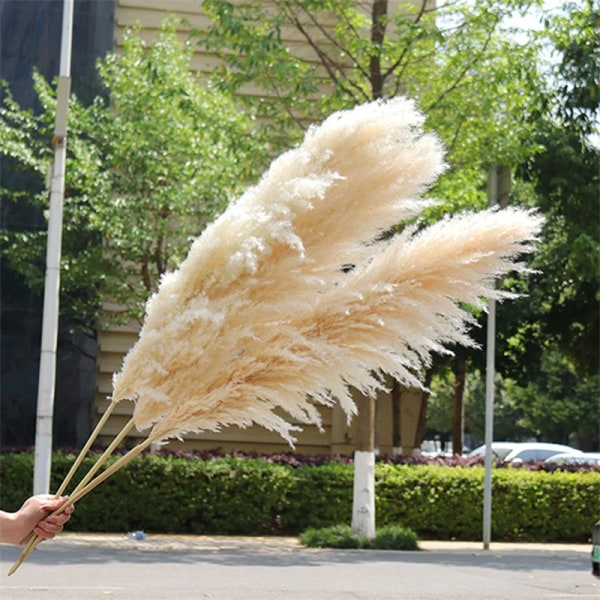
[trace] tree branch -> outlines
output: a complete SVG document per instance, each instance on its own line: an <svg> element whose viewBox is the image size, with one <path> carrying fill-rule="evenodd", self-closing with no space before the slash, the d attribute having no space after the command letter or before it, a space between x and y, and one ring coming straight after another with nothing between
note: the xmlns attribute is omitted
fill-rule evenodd
<svg viewBox="0 0 600 600"><path fill-rule="evenodd" d="M437 97L425 110L427 112L432 110L445 98L458 87L460 83L469 71L480 59L487 49L490 43L499 21L497 16L493 25L488 32L487 36L483 45L480 49L464 67L460 72L452 84Z"/></svg>
<svg viewBox="0 0 600 600"><path fill-rule="evenodd" d="M296 15L287 11L288 17L305 39L317 56L321 64L325 69L331 81L354 100L357 103L370 100L370 99L363 89L350 79L346 74L344 68L327 54L315 41L302 24ZM369 76L360 65L360 63L353 58L350 53L337 42L315 19L311 13L304 11L311 21L336 48L345 53L350 57L356 67L366 76Z"/></svg>
<svg viewBox="0 0 600 600"><path fill-rule="evenodd" d="M402 51L398 57L386 70L383 75L384 82L402 63L410 50L412 46L413 39L411 39L409 43L404 47ZM419 12L414 20L415 25L419 23L426 12L426 4L427 0L422 0L420 5ZM403 68L398 75L401 77L404 70Z"/></svg>

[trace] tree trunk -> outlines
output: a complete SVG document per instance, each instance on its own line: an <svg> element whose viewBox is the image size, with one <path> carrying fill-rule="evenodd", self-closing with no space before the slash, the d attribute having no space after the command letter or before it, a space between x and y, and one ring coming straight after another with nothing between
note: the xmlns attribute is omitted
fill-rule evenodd
<svg viewBox="0 0 600 600"><path fill-rule="evenodd" d="M390 393L392 406L392 445L394 453L399 451L402 442L401 437L400 418L401 420L401 399L402 387L398 381L393 380Z"/></svg>
<svg viewBox="0 0 600 600"><path fill-rule="evenodd" d="M354 456L354 478L353 499L352 530L355 535L371 539L375 538L375 495L374 474L375 452L375 399L364 396L358 399L358 421L356 450Z"/></svg>
<svg viewBox="0 0 600 600"><path fill-rule="evenodd" d="M465 358L461 357L457 357L453 363L453 370L455 378L454 384L453 399L452 437L452 442L453 454L461 454L463 446L464 414L464 394L467 362Z"/></svg>
<svg viewBox="0 0 600 600"><path fill-rule="evenodd" d="M370 58L369 67L369 76L372 92L372 99L378 99L383 97L383 76L380 55L382 46L385 39L385 34L388 8L387 5L387 0L374 0L372 6L371 17L372 17L371 40L373 48Z"/></svg>
<svg viewBox="0 0 600 600"><path fill-rule="evenodd" d="M423 438L427 423L427 413L428 401L430 394L428 391L422 391L422 399L420 409L419 419L415 442L415 446L420 448L423 441ZM429 389L432 381L434 370L433 368L428 368L425 374L424 384L425 388Z"/></svg>
<svg viewBox="0 0 600 600"><path fill-rule="evenodd" d="M396 381L393 381L391 387L392 419L392 444L394 453L410 454L421 445L422 438L426 423L426 410L429 393L415 388L406 388ZM425 386L429 387L434 370L430 369L426 373Z"/></svg>

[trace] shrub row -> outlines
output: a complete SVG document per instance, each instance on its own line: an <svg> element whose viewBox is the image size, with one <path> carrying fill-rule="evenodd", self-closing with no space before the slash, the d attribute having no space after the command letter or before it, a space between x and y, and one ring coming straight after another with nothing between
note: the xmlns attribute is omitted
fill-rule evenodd
<svg viewBox="0 0 600 600"><path fill-rule="evenodd" d="M351 464L336 462L296 467L259 458L226 457L208 460L170 456L142 455L116 473L79 503L68 528L73 531L122 532L141 529L153 533L170 533L255 535L276 534L296 535L309 528L322 528L351 522L354 469ZM400 526L410 528L422 539L481 540L484 471L482 467L458 467L376 463L376 526ZM492 538L498 540L588 542L594 522L599 518L600 472L531 471L509 468L494 470L492 481ZM0 504L4 510L15 510L30 493L33 468L33 453L8 453L0 455ZM53 457L52 489L57 489L76 456L58 452ZM79 471L85 474L96 458L88 456Z"/></svg>

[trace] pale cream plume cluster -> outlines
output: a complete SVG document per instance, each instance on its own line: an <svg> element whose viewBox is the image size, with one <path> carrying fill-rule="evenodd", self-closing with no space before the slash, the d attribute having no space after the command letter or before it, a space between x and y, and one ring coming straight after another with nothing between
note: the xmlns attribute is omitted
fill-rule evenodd
<svg viewBox="0 0 600 600"><path fill-rule="evenodd" d="M111 408L125 398L135 401L133 418L71 496L72 503L80 498L152 442L224 426L257 424L277 432L293 444L294 422L320 424L319 406L338 402L350 417L356 410L348 388L374 395L383 385L383 374L388 374L408 385L420 385L419 372L434 352L444 352L447 344L470 344L467 329L473 318L463 305L484 306L483 299L508 297L496 289L494 278L521 266L514 259L528 251L541 226L541 219L530 212L513 208L448 218L419 232L409 227L395 236L386 235L397 225L418 215L430 203L421 196L444 169L443 150L436 136L423 132L423 117L410 100L399 98L367 104L331 115L322 125L310 129L301 145L277 158L258 184L235 201L194 243L180 269L165 276L156 294L148 301L146 318L138 340L114 380ZM145 440L93 480L94 474L134 425L148 434Z"/></svg>
<svg viewBox="0 0 600 600"><path fill-rule="evenodd" d="M135 399L134 423L141 429L153 428L153 436L164 439L191 431L216 430L225 425L245 426L255 423L276 431L292 443L292 426L279 407L295 421L319 423L318 403L339 402L348 414L355 412L348 385L375 394L386 372L408 384L418 385L418 372L432 351L443 351L444 343L469 343L464 329L471 317L457 303L481 304L481 297L497 296L492 277L513 268L512 258L526 249L520 242L533 238L541 222L526 212L514 210L478 214L445 221L415 236L411 231L394 237L392 242L376 241L395 225L421 212L429 203L420 196L443 170L443 151L436 137L423 132L423 117L406 98L363 105L334 115L308 133L302 145L277 159L256 187L249 190L197 239L181 269L165 278L147 310L147 317L137 345L131 350L114 382L114 399Z"/></svg>

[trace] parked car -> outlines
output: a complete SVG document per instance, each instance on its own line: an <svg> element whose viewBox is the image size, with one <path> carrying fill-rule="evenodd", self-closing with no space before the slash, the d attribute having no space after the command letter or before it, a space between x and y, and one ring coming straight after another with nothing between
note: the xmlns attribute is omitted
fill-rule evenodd
<svg viewBox="0 0 600 600"><path fill-rule="evenodd" d="M561 453L578 454L583 454L580 450L565 445L540 442L492 442L492 456L496 460L515 463L544 461L546 459ZM485 444L473 450L469 455L470 457L483 458L485 455Z"/></svg>
<svg viewBox="0 0 600 600"><path fill-rule="evenodd" d="M546 459L543 463L549 463L559 465L575 464L576 465L583 464L596 465L600 465L600 452L584 452L574 453L570 452L568 453L562 453L554 455Z"/></svg>
<svg viewBox="0 0 600 600"><path fill-rule="evenodd" d="M520 443L500 441L498 442L492 442L491 447L493 460L504 460L507 455L514 449L519 446ZM482 445L471 451L467 456L473 458L484 458L485 454L486 446Z"/></svg>

